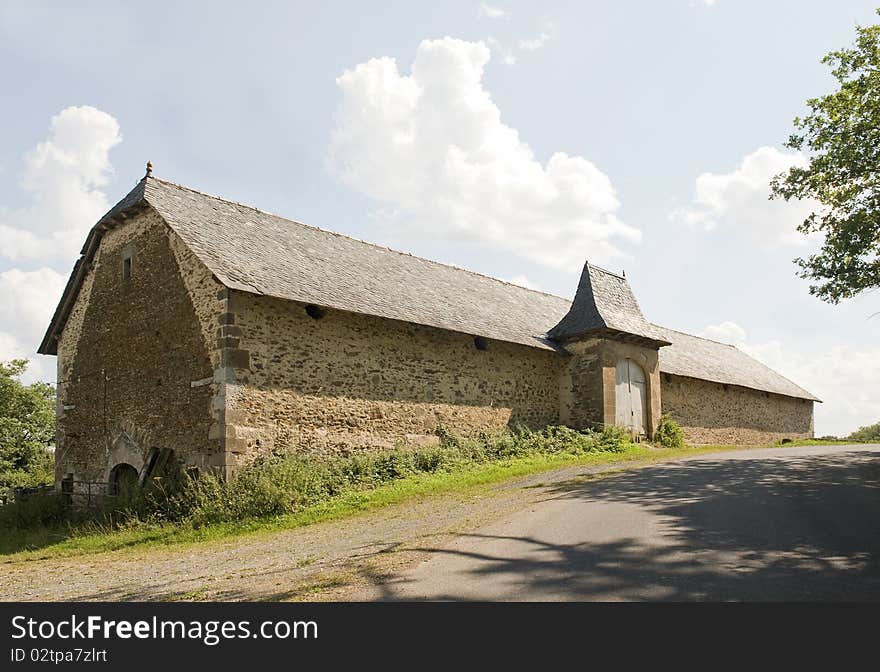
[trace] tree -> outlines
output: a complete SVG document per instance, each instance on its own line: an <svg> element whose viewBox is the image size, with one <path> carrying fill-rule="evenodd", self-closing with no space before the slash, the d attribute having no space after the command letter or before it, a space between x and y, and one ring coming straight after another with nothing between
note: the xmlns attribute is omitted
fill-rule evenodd
<svg viewBox="0 0 880 672"><path fill-rule="evenodd" d="M875 424L861 427L856 431L851 434L848 438L852 440L871 442L880 442L880 422Z"/></svg>
<svg viewBox="0 0 880 672"><path fill-rule="evenodd" d="M49 483L53 480L54 462L50 447L54 442L55 422L55 391L52 385L40 382L25 386L18 378L27 370L28 360L17 359L7 363L0 362L0 496L5 495L12 487L29 487Z"/></svg>
<svg viewBox="0 0 880 672"><path fill-rule="evenodd" d="M808 152L809 162L805 167L795 167L773 179L771 197L790 199L814 199L821 204L797 229L804 234L821 232L825 239L818 253L794 260L800 267L799 276L811 280L810 293L834 305L867 289L880 286L880 25L857 27L857 37L853 47L829 53L822 62L830 66L840 88L833 93L806 101L811 113L794 121L796 130L785 145L791 149Z"/></svg>

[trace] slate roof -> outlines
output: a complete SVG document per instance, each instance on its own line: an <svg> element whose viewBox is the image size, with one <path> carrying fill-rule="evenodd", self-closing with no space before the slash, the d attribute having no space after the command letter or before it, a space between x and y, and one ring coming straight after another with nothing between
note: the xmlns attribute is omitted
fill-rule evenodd
<svg viewBox="0 0 880 672"><path fill-rule="evenodd" d="M455 331L552 350L556 346L546 338L547 326L555 323L564 313L559 297L526 289L493 278L418 257L289 220L250 207L212 197L156 179L148 179L146 198L225 286L244 291Z"/></svg>
<svg viewBox="0 0 880 672"><path fill-rule="evenodd" d="M569 308L569 300L528 289L473 272L421 258L297 222L152 177L146 177L93 228L83 248L81 260L93 256L100 238L126 211L146 204L153 207L221 282L232 289L440 328L550 350L559 348L546 334L548 327L558 322ZM54 355L55 344L51 336L59 332L67 318L61 304L55 318L39 351ZM65 295L79 289L69 283Z"/></svg>
<svg viewBox="0 0 880 672"><path fill-rule="evenodd" d="M659 354L661 372L701 379L726 384L731 384L793 397L819 401L815 396L734 346L666 328L653 325L672 345L660 349Z"/></svg>
<svg viewBox="0 0 880 672"><path fill-rule="evenodd" d="M734 347L659 327L645 320L626 279L589 264L585 265L575 301L514 285L478 273L435 262L300 223L150 176L143 179L91 229L38 352L55 355L57 342L104 232L140 209L152 206L222 283L231 289L440 328L547 350L561 350L556 340L579 333L617 331L652 341L660 347L660 371L815 400L814 396Z"/></svg>
<svg viewBox="0 0 880 672"><path fill-rule="evenodd" d="M658 346L670 344L654 326L645 319L629 284L624 277L593 265L587 262L584 266L575 297L568 312L559 323L548 331L551 338L561 340L593 332L606 330L634 335L649 341Z"/></svg>

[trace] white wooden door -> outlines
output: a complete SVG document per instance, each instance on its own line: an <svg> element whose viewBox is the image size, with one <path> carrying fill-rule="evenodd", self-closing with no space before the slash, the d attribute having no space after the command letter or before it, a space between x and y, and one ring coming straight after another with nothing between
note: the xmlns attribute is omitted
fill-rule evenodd
<svg viewBox="0 0 880 672"><path fill-rule="evenodd" d="M617 362L616 373L616 424L622 426L630 428L634 434L646 435L647 387L646 379L643 369L630 359L622 359Z"/></svg>

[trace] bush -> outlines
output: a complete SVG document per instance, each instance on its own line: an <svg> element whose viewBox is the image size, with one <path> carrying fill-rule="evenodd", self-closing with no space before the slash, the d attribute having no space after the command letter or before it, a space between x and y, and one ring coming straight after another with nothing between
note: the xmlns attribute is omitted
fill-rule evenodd
<svg viewBox="0 0 880 672"><path fill-rule="evenodd" d="M491 435L485 432L476 438L462 438L438 426L439 445L416 449L398 449L318 459L295 453L274 454L258 459L228 481L209 473L194 478L177 470L153 479L147 487L128 496L111 499L104 511L92 512L91 526L118 527L161 524L166 522L185 523L198 527L214 523L239 521L251 518L268 518L297 512L335 496L371 488L416 474L446 472L472 465L540 455L581 454L596 452L620 452L630 445L628 434L621 428L609 427L599 431L579 431L564 427L548 427L538 432L522 428ZM0 525L59 525L75 513L61 504L60 497L39 503L13 503L4 508Z"/></svg>
<svg viewBox="0 0 880 672"><path fill-rule="evenodd" d="M8 496L14 488L39 486L51 484L54 479L54 457L49 448L54 441L55 423L55 391L51 385L44 383L23 384L20 379L27 369L28 361L19 359L0 363L0 498Z"/></svg>
<svg viewBox="0 0 880 672"><path fill-rule="evenodd" d="M60 493L49 492L47 493L37 493L21 497L5 505L0 507L0 529L29 529L37 527L56 527L69 520L69 509L64 503Z"/></svg>
<svg viewBox="0 0 880 672"><path fill-rule="evenodd" d="M864 426L851 434L848 438L851 440L863 442L880 442L880 422L872 425Z"/></svg>
<svg viewBox="0 0 880 672"><path fill-rule="evenodd" d="M684 447L684 436L681 426L667 414L663 414L660 418L654 436L654 441L660 445L667 448L680 448Z"/></svg>

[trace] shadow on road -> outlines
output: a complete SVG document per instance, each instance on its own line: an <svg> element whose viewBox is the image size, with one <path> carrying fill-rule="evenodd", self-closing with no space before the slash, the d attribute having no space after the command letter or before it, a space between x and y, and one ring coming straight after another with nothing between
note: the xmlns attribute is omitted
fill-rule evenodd
<svg viewBox="0 0 880 672"><path fill-rule="evenodd" d="M818 456L723 460L703 459L644 469L601 481L560 483L550 487L547 500L579 500L585 503L620 502L642 506L663 521L663 542L647 544L640 538L622 538L602 543L554 543L533 537L472 535L471 541L450 549L420 549L433 553L470 559L456 565L467 568L461 582L462 590L429 597L455 600L476 597L469 587L491 580L515 583L521 600L563 595L568 599L763 600L880 600L880 449ZM397 577L382 585L382 599L398 599L409 594L405 578ZM510 549L512 544L516 552L497 552L497 548Z"/></svg>

